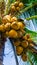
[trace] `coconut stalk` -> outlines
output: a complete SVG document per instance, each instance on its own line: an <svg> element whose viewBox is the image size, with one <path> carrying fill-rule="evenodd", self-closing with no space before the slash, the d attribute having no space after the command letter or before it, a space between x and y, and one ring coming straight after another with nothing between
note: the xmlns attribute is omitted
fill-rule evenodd
<svg viewBox="0 0 37 65"><path fill-rule="evenodd" d="M4 0L0 0L0 13L2 17L4 14L5 4Z"/></svg>
<svg viewBox="0 0 37 65"><path fill-rule="evenodd" d="M35 3L30 5L26 7L25 7L20 11L16 14L18 14L17 17L21 15L19 14L21 14L31 9L32 7L37 6L37 3Z"/></svg>
<svg viewBox="0 0 37 65"><path fill-rule="evenodd" d="M37 5L37 3L35 3L25 8L21 11L20 12L22 13L28 11L28 10L36 5Z"/></svg>

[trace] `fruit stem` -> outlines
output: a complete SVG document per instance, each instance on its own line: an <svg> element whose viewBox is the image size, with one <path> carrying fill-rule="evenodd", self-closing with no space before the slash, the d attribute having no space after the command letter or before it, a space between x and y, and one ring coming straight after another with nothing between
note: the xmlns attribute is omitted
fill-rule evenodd
<svg viewBox="0 0 37 65"><path fill-rule="evenodd" d="M10 0L6 0L8 1L3 0L5 1L5 7L4 15L8 14L9 10Z"/></svg>
<svg viewBox="0 0 37 65"><path fill-rule="evenodd" d="M35 3L25 8L21 11L20 10L21 13L25 12L36 5L37 5L37 3Z"/></svg>
<svg viewBox="0 0 37 65"><path fill-rule="evenodd" d="M20 16L21 13L22 14L24 12L28 11L28 10L36 5L37 5L37 3L35 3L27 7L24 7L20 12L20 13L18 11L18 16L16 17Z"/></svg>
<svg viewBox="0 0 37 65"><path fill-rule="evenodd" d="M11 3L16 1L17 0L13 0L12 2L9 0L6 1L7 0L3 0L5 1L5 7L4 15L7 15L8 14L10 9Z"/></svg>

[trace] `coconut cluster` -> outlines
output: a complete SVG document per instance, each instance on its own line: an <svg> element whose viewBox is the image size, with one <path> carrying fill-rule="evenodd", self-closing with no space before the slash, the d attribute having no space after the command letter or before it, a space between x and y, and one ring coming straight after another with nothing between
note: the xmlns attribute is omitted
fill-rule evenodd
<svg viewBox="0 0 37 65"><path fill-rule="evenodd" d="M20 20L15 17L11 17L10 15L7 15L3 17L2 22L0 25L0 33L2 33L2 34L6 39L7 37L13 39L14 43L13 41L15 48L16 46L16 52L19 57L21 55L22 60L25 61L27 60L27 53L26 53L30 44L32 43L32 41L29 34L28 35L24 29L25 27L25 23L24 25L23 21Z"/></svg>
<svg viewBox="0 0 37 65"><path fill-rule="evenodd" d="M27 61L28 57L27 55L28 47L29 49L31 42L32 44L32 41L29 34L25 34L25 35L18 39L15 39L14 41L14 45L16 49L16 52L19 57L20 55L23 61Z"/></svg>
<svg viewBox="0 0 37 65"><path fill-rule="evenodd" d="M2 20L2 24L0 24L0 32L1 32L6 36L13 38L18 38L22 37L25 31L23 30L24 28L24 23L20 21L17 21L19 20L15 17L11 17L10 15L5 15L7 16L4 16Z"/></svg>
<svg viewBox="0 0 37 65"><path fill-rule="evenodd" d="M14 13L18 12L23 9L24 4L21 2L17 1L13 3L12 3L10 7L10 13Z"/></svg>

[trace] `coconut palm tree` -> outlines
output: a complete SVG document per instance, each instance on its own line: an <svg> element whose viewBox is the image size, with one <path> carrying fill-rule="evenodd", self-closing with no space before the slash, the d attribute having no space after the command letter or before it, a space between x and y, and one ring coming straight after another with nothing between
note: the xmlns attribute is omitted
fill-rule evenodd
<svg viewBox="0 0 37 65"><path fill-rule="evenodd" d="M25 0L27 1L23 0L0 0L0 65L3 65L3 59L5 46L5 42L9 39L8 43L10 41L11 44L14 52L16 63L16 65L20 65L20 62L17 61L19 60L17 56L21 56L22 61L25 62L27 62L27 65L31 65L29 64L33 65L37 65L37 0ZM22 63L21 61L21 65L23 65ZM22 30L22 34L21 32ZM17 34L18 33L20 34ZM17 42L18 41L20 42ZM25 63L24 64L25 65Z"/></svg>

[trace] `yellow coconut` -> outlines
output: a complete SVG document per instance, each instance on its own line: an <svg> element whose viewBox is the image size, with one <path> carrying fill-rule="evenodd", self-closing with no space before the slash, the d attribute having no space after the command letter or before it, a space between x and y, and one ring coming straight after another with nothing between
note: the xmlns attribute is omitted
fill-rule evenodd
<svg viewBox="0 0 37 65"><path fill-rule="evenodd" d="M24 48L27 48L28 46L28 42L26 41L22 41L21 44Z"/></svg>
<svg viewBox="0 0 37 65"><path fill-rule="evenodd" d="M23 47L19 46L18 47L17 45L16 50L17 55L21 55L21 54L23 51Z"/></svg>
<svg viewBox="0 0 37 65"><path fill-rule="evenodd" d="M22 54L21 58L22 58L23 61L27 61L27 55L26 54Z"/></svg>
<svg viewBox="0 0 37 65"><path fill-rule="evenodd" d="M13 38L17 38L17 32L14 30L10 30L9 33L9 37Z"/></svg>

